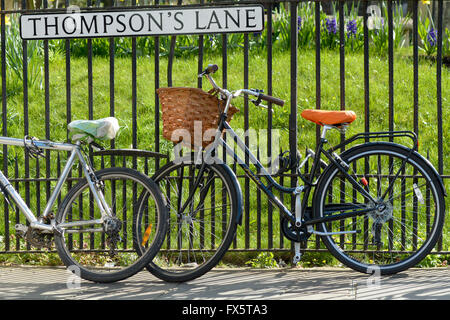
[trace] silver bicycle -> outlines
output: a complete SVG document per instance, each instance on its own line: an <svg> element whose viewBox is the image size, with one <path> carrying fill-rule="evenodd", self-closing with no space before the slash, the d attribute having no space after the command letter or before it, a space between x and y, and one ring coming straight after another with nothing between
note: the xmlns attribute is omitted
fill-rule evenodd
<svg viewBox="0 0 450 320"><path fill-rule="evenodd" d="M0 189L9 204L15 203L17 207L26 217L28 225L19 224L15 225L16 233L34 247L51 249L55 246L61 259L70 270L87 280L98 282L111 282L121 280L134 275L150 263L162 244L167 227L166 217L167 213L166 203L155 183L146 176L135 170L127 168L110 168L94 171L85 152L89 144L96 144L95 138L114 139L117 130L110 131L109 135L95 135L95 132L104 132L110 123L102 120L90 121L77 120L78 130L72 137L73 143L62 143L27 137L23 139L4 137L0 137L0 144L24 147L32 157L44 156L43 150L65 151L70 154L63 170L41 216L37 217L11 184L6 176L0 170ZM55 203L77 159L81 167L84 177L69 190L55 214ZM140 202L139 210L146 210L146 220L139 223L145 228L139 236L140 248L145 248L143 254L136 254L137 238L133 220L144 215L137 213L136 201L142 193L146 194L145 203Z"/></svg>

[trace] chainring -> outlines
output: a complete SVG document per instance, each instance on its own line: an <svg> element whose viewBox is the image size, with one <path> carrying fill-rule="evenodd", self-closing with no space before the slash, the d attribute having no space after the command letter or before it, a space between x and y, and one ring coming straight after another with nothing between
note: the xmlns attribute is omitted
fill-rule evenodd
<svg viewBox="0 0 450 320"><path fill-rule="evenodd" d="M286 238L292 241L297 242L303 242L307 240L308 240L311 235L311 233L307 232L307 231L305 226L298 228L291 224L289 220L283 217L281 221L281 226L283 234Z"/></svg>
<svg viewBox="0 0 450 320"><path fill-rule="evenodd" d="M42 233L41 231L36 229L28 228L28 229L25 235L26 240L30 245L39 249L43 248L47 248L49 249L52 247L53 243L53 234L46 233Z"/></svg>

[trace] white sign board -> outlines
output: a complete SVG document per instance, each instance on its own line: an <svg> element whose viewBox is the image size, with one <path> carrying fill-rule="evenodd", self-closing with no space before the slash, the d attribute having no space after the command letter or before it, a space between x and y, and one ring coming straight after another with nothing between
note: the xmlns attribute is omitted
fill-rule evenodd
<svg viewBox="0 0 450 320"><path fill-rule="evenodd" d="M264 6L256 5L241 6L186 8L161 9L110 11L99 11L39 14L23 14L20 19L21 37L26 40L37 39L80 38L138 36L147 36L191 34L233 33L244 32L261 32L264 27Z"/></svg>

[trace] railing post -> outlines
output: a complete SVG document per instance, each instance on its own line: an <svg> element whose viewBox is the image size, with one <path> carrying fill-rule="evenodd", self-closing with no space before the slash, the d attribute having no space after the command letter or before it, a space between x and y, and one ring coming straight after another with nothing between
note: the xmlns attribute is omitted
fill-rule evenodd
<svg viewBox="0 0 450 320"><path fill-rule="evenodd" d="M295 160L297 149L297 98L298 94L297 89L298 60L298 27L297 29L298 21L298 1L290 1L290 68L290 107L289 130L289 139L291 159ZM296 180L294 177L291 182L292 186L296 186Z"/></svg>
<svg viewBox="0 0 450 320"><path fill-rule="evenodd" d="M1 8L2 12L0 16L1 35L0 39L1 43L1 71L2 79L1 83L2 89L2 135L6 137L8 133L7 128L7 99L6 64L6 19L3 10L5 10L5 0L1 0ZM5 236L5 251L10 251L9 226L9 207L7 202L3 200L4 204L4 218L5 224L4 228ZM4 175L8 177L8 153L7 146L3 145L3 170Z"/></svg>
<svg viewBox="0 0 450 320"><path fill-rule="evenodd" d="M443 38L443 20L444 16L443 9L443 0L439 0L438 5L438 11L437 34L437 46L436 69L436 82L437 110L437 115L438 155L438 166L437 170L440 175L444 175L443 150L443 134L442 93L442 84L441 80L442 74L442 60ZM442 251L443 242L442 235L439 239L437 246L438 251Z"/></svg>
<svg viewBox="0 0 450 320"><path fill-rule="evenodd" d="M317 1L315 4L315 54L316 80L315 78L316 86L316 109L321 109L321 21L320 17L321 9L321 2ZM316 144L319 143L320 137L320 126L316 124Z"/></svg>

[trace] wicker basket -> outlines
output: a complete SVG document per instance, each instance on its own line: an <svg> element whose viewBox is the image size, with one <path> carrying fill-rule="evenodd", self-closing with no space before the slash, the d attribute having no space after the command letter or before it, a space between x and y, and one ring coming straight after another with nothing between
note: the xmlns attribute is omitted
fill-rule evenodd
<svg viewBox="0 0 450 320"><path fill-rule="evenodd" d="M159 97L162 108L163 132L163 137L175 143L183 142L184 145L193 148L200 147L200 140L203 148L204 148L214 141L214 137L209 134L205 137L205 132L209 129L217 129L220 113L225 106L225 101L219 99L214 95L214 91L206 92L198 88L178 87L171 87L169 88L160 88L156 90ZM230 106L227 120L230 121L234 113L239 111L236 107ZM175 131L175 130L185 129L182 131ZM197 125L197 130L194 129Z"/></svg>

